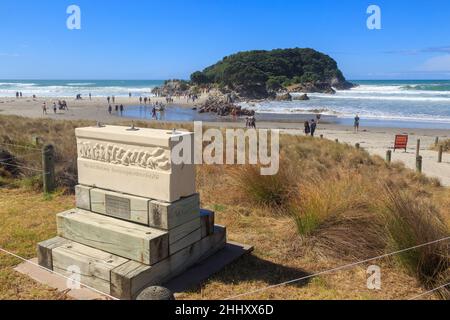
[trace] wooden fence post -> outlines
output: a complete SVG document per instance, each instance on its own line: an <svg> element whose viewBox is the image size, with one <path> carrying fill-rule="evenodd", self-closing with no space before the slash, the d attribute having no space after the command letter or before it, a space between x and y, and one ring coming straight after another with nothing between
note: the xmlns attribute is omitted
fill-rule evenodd
<svg viewBox="0 0 450 320"><path fill-rule="evenodd" d="M52 193L55 189L55 171L54 158L55 158L53 145L48 144L44 146L42 150L42 155L43 185L43 189L44 193Z"/></svg>
<svg viewBox="0 0 450 320"><path fill-rule="evenodd" d="M387 150L386 155L386 161L389 165L391 163L392 157L392 152L391 150Z"/></svg>
<svg viewBox="0 0 450 320"><path fill-rule="evenodd" d="M442 163L443 147L442 145L439 146L438 157L438 163Z"/></svg>
<svg viewBox="0 0 450 320"><path fill-rule="evenodd" d="M417 139L416 153L416 157L418 157L420 154L420 146L421 142L420 139Z"/></svg>
<svg viewBox="0 0 450 320"><path fill-rule="evenodd" d="M436 137L435 140L435 146L437 147L439 143L439 137Z"/></svg>
<svg viewBox="0 0 450 320"><path fill-rule="evenodd" d="M420 155L416 157L416 168L417 172L422 173L422 155L421 157Z"/></svg>

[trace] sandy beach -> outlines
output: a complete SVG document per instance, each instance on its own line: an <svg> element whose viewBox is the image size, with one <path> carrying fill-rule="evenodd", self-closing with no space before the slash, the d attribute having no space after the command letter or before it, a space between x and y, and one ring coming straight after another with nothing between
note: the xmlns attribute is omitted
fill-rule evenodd
<svg viewBox="0 0 450 320"><path fill-rule="evenodd" d="M320 123L318 127L317 136L323 135L325 139L336 140L353 145L357 143L370 153L385 158L387 150L393 148L395 134L409 134L409 142L407 152L400 150L392 153L392 161L402 161L408 168L415 169L416 155L416 140L421 139L421 147L420 152L423 158L423 173L428 176L438 178L444 186L450 186L450 154L444 153L442 164L437 162L437 152L430 149L435 142L435 138L444 139L450 139L450 130L398 128L374 127L364 127L364 119L362 119L362 127L359 133L354 133L352 127L331 123ZM71 120L88 120L99 121L103 123L110 123L125 119L114 112L110 115L107 110L108 105L105 97L79 100L63 98L59 100L66 100L69 107L68 111L58 111L54 114L52 106L54 101L58 100L54 98L38 98L34 99L25 97L19 99L2 97L0 101L0 115L16 115L34 118L44 118ZM303 135L303 123L292 121L288 122L278 121L257 121L258 128L267 128L280 129L282 133ZM245 127L245 119L238 119L234 121L230 119L217 120L213 115L214 121L204 121L204 125L222 127ZM175 107L189 109L202 102L208 97L204 95L194 104L183 98L176 98L173 104L169 105L167 109ZM118 97L113 106L117 104L127 106L139 106L139 98ZM42 105L45 101L47 105L47 115L42 115ZM152 102L160 102L165 103L165 98L152 98Z"/></svg>

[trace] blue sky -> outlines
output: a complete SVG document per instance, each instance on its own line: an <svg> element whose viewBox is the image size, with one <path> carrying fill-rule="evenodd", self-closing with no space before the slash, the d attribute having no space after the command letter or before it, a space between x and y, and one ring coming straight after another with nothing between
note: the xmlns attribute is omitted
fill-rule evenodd
<svg viewBox="0 0 450 320"><path fill-rule="evenodd" d="M151 79L186 78L194 71L202 69L229 54L242 50L296 47L310 47L326 53L336 59L341 69L348 79L450 79L450 1L444 0L417 1L413 0L316 0L312 1L292 0L129 0L0 0L0 79ZM381 9L382 30L370 30L366 27L367 7L376 3ZM70 30L66 28L67 6L77 4L81 9L81 30Z"/></svg>

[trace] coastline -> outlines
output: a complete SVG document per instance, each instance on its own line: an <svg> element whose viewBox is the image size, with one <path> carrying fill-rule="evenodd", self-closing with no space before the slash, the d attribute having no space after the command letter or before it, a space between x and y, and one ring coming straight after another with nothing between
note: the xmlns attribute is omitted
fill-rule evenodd
<svg viewBox="0 0 450 320"><path fill-rule="evenodd" d="M324 116L318 127L317 136L323 135L325 139L336 140L353 145L357 143L370 153L384 158L387 150L392 148L394 140L396 134L409 134L409 142L407 152L399 151L392 153L392 161L402 161L408 168L415 169L415 152L417 139L421 139L421 154L423 158L423 173L430 177L438 178L444 186L450 186L450 155L445 154L443 163L437 163L437 152L430 150L435 141L436 136L440 139L450 139L450 130L446 129L396 127L384 126L365 127L362 118L360 133L354 133L352 125L344 124L327 120ZM125 116L122 117L114 112L110 115L107 111L107 102L105 98L96 98L80 100L66 99L69 107L69 111L59 111L54 115L52 105L56 98L39 98L35 99L27 98L16 99L12 98L0 98L0 115L13 115L34 118L45 118L57 120L84 120L99 121L106 124L120 121L129 120L131 125L132 120L147 121L151 123L155 121L161 122L163 120L151 120L151 107L140 106L137 98L119 97L114 104L125 104ZM298 115L289 121L282 121L272 114L273 119L260 118L257 114L257 128L280 129L280 133L298 135L303 135L303 122L316 115ZM194 120L201 120L206 127L234 128L245 128L245 117L234 120L230 117L224 118L205 113L203 117ZM192 108L206 100L208 96L202 95L195 104L188 102L183 98L175 98L174 103L167 106L167 110L178 108L188 114L192 114ZM127 117L127 106L137 104L137 109L145 110L147 117ZM163 122L183 124L192 123L192 120L178 121L168 119ZM47 115L42 115L42 104L44 100L48 105ZM165 103L165 98L158 98L152 97L152 102L160 102Z"/></svg>

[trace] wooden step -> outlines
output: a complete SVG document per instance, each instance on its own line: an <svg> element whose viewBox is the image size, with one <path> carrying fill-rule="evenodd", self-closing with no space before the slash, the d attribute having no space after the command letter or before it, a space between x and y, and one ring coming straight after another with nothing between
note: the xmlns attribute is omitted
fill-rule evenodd
<svg viewBox="0 0 450 320"><path fill-rule="evenodd" d="M197 218L168 231L169 233L169 256L191 245L196 242L198 242L201 238L201 224L200 217Z"/></svg>
<svg viewBox="0 0 450 320"><path fill-rule="evenodd" d="M130 260L99 250L75 242L69 241L69 242L52 250L53 270L58 274L75 279L83 284L93 288L101 292L110 295L111 270L129 261Z"/></svg>
<svg viewBox="0 0 450 320"><path fill-rule="evenodd" d="M129 221L149 226L149 205L150 199L149 199L127 195L95 188L95 189L90 190L91 210L94 212Z"/></svg>
<svg viewBox="0 0 450 320"><path fill-rule="evenodd" d="M52 251L54 249L65 244L70 242L69 240L59 237L54 237L56 238L49 239L45 241L38 243L37 248L38 264L43 267L49 270L53 270Z"/></svg>
<svg viewBox="0 0 450 320"><path fill-rule="evenodd" d="M190 221L200 216L200 203L199 194L194 194L188 197L181 198L181 199L172 203L158 201L151 199L115 192L97 188L91 188L84 186L77 186L77 207L81 209L90 210L97 213L156 228L166 230L170 230Z"/></svg>
<svg viewBox="0 0 450 320"><path fill-rule="evenodd" d="M215 226L214 233L175 253L167 258L152 266L148 266L134 261L130 261L112 270L111 277L111 295L121 299L134 299L146 286L160 285L183 272L190 267L208 257L223 248L226 243L226 231L225 227Z"/></svg>
<svg viewBox="0 0 450 320"><path fill-rule="evenodd" d="M147 265L152 265L166 258L169 253L169 237L167 232L156 229L121 220L79 209L73 209L57 215L58 235L64 238L122 257L140 262Z"/></svg>
<svg viewBox="0 0 450 320"><path fill-rule="evenodd" d="M201 228L201 237L203 238L210 235L214 232L215 218L215 213L212 211L206 209L202 209L200 210Z"/></svg>

